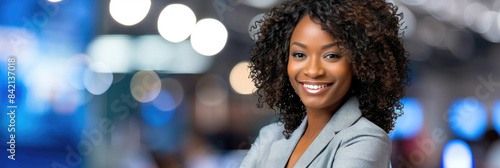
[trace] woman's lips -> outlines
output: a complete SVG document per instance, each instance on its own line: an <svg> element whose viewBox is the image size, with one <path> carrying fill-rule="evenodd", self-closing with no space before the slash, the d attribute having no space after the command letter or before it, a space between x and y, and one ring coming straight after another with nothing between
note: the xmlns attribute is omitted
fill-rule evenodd
<svg viewBox="0 0 500 168"><path fill-rule="evenodd" d="M334 83L304 83L300 82L301 85L303 89L307 92L311 94L319 94L324 91L328 89Z"/></svg>

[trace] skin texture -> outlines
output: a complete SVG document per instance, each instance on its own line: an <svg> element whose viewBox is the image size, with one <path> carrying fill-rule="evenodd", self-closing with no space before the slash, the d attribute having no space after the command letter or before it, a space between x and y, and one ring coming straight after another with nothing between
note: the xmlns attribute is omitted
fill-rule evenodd
<svg viewBox="0 0 500 168"><path fill-rule="evenodd" d="M298 143L288 162L287 167L293 167L297 161L313 141L337 110L344 102L352 81L352 67L346 55L342 55L339 47L336 42L328 32L321 29L321 25L313 22L309 16L305 16L297 25L293 32L290 42L289 60L287 68L289 78L291 85L302 101L305 106L308 117L308 124L305 132ZM330 85L318 94L312 94L306 91L302 83L316 82L328 84Z"/></svg>
<svg viewBox="0 0 500 168"><path fill-rule="evenodd" d="M347 94L358 98L362 115L388 133L393 129L396 120L402 113L403 104L399 100L405 96L405 90L410 84L409 71L409 55L403 47L402 34L399 34L401 24L402 14L397 12L397 7L387 3L383 0L287 0L275 7L265 14L263 19L255 23L254 28L260 25L256 35L257 39L251 51L250 64L250 76L254 82L257 89L256 93L259 97L258 107L268 106L276 112L280 122L284 124L283 134L287 139L300 124L306 115L310 115L309 110L314 107L321 109L321 105L330 104L323 101L327 98L313 98L301 101L302 97L292 82L307 77L304 71L296 76L288 74L288 62L294 60L290 57L291 47L295 47L291 42L292 35L297 25L305 16L309 16L327 32L338 45L342 59L347 59L352 68L352 77L351 86ZM322 79L331 82L338 80L335 75L329 75L325 69L325 75ZM313 76L317 73L322 73L320 67L316 71L310 68L309 75ZM316 60L317 68L328 63ZM305 53L315 59L319 53ZM339 102L332 98L333 102Z"/></svg>

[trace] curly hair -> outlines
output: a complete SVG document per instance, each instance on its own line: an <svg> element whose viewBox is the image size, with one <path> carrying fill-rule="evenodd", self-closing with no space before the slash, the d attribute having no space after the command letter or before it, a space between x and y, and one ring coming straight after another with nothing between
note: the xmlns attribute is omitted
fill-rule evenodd
<svg viewBox="0 0 500 168"><path fill-rule="evenodd" d="M406 88L410 83L409 72L409 54L403 47L403 33L398 33L401 28L402 13L397 14L397 6L382 0L288 0L272 8L263 18L253 24L252 29L260 28L256 34L257 38L250 52L250 75L257 88L258 101L257 106L261 109L265 102L279 117L279 122L284 124L283 135L288 139L293 131L299 126L306 114L305 106L293 89L289 81L287 71L290 38L295 27L303 17L309 16L335 39L343 53L348 55L353 69L353 82L350 88L350 94L358 98L362 115L388 133L394 128L396 118L401 116L403 105L399 100L404 97Z"/></svg>

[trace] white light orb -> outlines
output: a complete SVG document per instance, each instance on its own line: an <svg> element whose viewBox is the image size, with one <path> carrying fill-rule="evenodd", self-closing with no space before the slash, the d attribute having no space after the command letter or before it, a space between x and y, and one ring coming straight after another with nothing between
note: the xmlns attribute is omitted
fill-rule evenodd
<svg viewBox="0 0 500 168"><path fill-rule="evenodd" d="M481 28L476 25L476 23L484 11L487 11L488 9L487 7L480 3L471 3L465 8L463 13L464 19L464 21L468 27L469 27L475 31L480 31Z"/></svg>
<svg viewBox="0 0 500 168"><path fill-rule="evenodd" d="M161 36L167 40L171 42L177 43L183 41L189 37L193 30L195 26L196 22L196 17L193 11L187 6L180 4L171 4L164 8L160 14L158 20L158 30Z"/></svg>
<svg viewBox="0 0 500 168"><path fill-rule="evenodd" d="M149 0L112 0L110 1L109 10L111 15L114 20L123 25L130 26L134 25L138 23L144 19L148 13L151 5L151 1Z"/></svg>
<svg viewBox="0 0 500 168"><path fill-rule="evenodd" d="M111 69L105 64L101 62L94 62L96 63L92 63L84 73L84 78L83 80L85 88L91 93L95 95L100 95L107 91L110 87L112 83L113 79L113 74L111 73Z"/></svg>
<svg viewBox="0 0 500 168"><path fill-rule="evenodd" d="M473 159L472 152L470 146L465 142L461 140L453 140L448 142L445 146L443 150L443 163L442 167L445 168L472 168L474 164Z"/></svg>
<svg viewBox="0 0 500 168"><path fill-rule="evenodd" d="M228 35L227 29L225 27L220 21L210 18L206 18L208 19L203 19L199 21L196 25L192 34L191 35L191 44L194 50L199 53L206 56L211 56L216 54L220 52L224 47L227 41Z"/></svg>

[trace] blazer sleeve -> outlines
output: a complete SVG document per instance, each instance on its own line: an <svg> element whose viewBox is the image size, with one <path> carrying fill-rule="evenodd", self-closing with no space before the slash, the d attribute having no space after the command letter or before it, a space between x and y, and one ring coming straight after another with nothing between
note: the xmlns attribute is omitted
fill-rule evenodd
<svg viewBox="0 0 500 168"><path fill-rule="evenodd" d="M265 157L269 154L269 150L265 149L268 148L270 144L276 137L278 135L277 132L280 132L279 127L276 123L272 123L261 128L261 129L258 136L253 144L252 144L250 149L243 160L240 165L240 168L249 168L262 167L260 166L259 166L261 161L263 157Z"/></svg>
<svg viewBox="0 0 500 168"><path fill-rule="evenodd" d="M387 134L383 130L379 129L369 128L362 128L364 129L353 131L349 131L346 135L339 147L335 156L334 162L332 167L353 168L369 167L372 168L388 168L390 164L390 158L392 150L392 145L390 139Z"/></svg>
<svg viewBox="0 0 500 168"><path fill-rule="evenodd" d="M250 150L247 153L245 157L240 165L240 168L250 168L257 167L259 157L258 157L260 150L259 141L260 143L260 137L261 136L257 137L255 141L251 146Z"/></svg>

